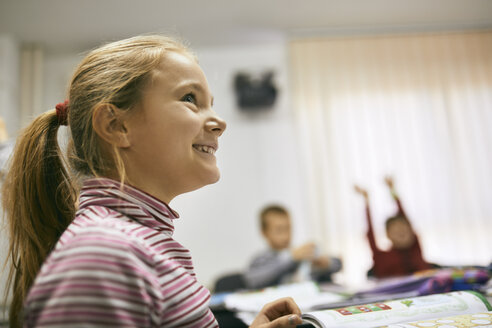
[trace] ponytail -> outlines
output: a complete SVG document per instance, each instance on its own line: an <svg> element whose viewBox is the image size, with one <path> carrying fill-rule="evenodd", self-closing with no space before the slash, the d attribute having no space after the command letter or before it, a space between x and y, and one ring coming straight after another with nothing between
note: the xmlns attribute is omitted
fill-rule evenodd
<svg viewBox="0 0 492 328"><path fill-rule="evenodd" d="M57 140L57 134L59 125L56 111L52 110L39 116L18 137L7 175L2 187L2 203L5 216L7 220L10 237L8 254L11 264L8 274L7 291L12 290L12 300L9 312L10 327L20 327L22 323L22 309L25 298L43 262L73 218L75 213L76 190L65 167L64 162Z"/></svg>

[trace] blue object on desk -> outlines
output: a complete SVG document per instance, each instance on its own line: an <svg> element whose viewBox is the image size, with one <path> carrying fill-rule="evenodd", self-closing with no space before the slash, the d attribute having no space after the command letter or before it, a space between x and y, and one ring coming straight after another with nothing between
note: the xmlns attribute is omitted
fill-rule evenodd
<svg viewBox="0 0 492 328"><path fill-rule="evenodd" d="M209 306L211 308L221 307L224 306L225 297L231 294L231 292L224 292L222 293L218 293L212 294L210 299Z"/></svg>

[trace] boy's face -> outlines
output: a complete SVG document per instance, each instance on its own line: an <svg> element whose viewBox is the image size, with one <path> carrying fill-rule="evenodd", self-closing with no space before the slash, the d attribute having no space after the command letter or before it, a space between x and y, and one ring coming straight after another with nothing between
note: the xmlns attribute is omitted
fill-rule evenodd
<svg viewBox="0 0 492 328"><path fill-rule="evenodd" d="M276 250L282 250L288 248L290 244L291 234L291 229L290 220L289 216L281 213L270 212L266 214L265 220L266 222L266 226L263 232L263 234L272 248Z"/></svg>
<svg viewBox="0 0 492 328"><path fill-rule="evenodd" d="M410 248L413 244L415 239L415 236L411 227L405 220L396 220L388 226L387 235L393 245L394 249L406 249Z"/></svg>

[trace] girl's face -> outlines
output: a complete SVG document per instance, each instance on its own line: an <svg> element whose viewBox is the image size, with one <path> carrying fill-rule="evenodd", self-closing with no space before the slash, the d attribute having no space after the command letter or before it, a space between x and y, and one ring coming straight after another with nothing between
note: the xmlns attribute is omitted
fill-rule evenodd
<svg viewBox="0 0 492 328"><path fill-rule="evenodd" d="M218 139L226 128L226 123L212 110L213 100L205 75L194 59L182 54L170 52L166 56L143 93L142 101L137 110L133 111L126 125L130 146L122 150L130 183L164 201L169 202L178 195L218 181L220 175L216 162L215 152L218 148Z"/></svg>
<svg viewBox="0 0 492 328"><path fill-rule="evenodd" d="M412 247L415 240L415 236L411 227L406 221L402 220L396 220L388 226L387 233L388 237L392 243L394 248L402 250L408 249Z"/></svg>

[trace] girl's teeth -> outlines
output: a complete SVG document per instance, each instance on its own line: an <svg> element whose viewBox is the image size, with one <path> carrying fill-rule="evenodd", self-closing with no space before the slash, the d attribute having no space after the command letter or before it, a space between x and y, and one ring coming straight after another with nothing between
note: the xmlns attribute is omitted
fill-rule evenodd
<svg viewBox="0 0 492 328"><path fill-rule="evenodd" d="M196 148L200 151L210 154L214 154L215 151L214 150L212 147L204 146L196 146L198 147L194 147Z"/></svg>

